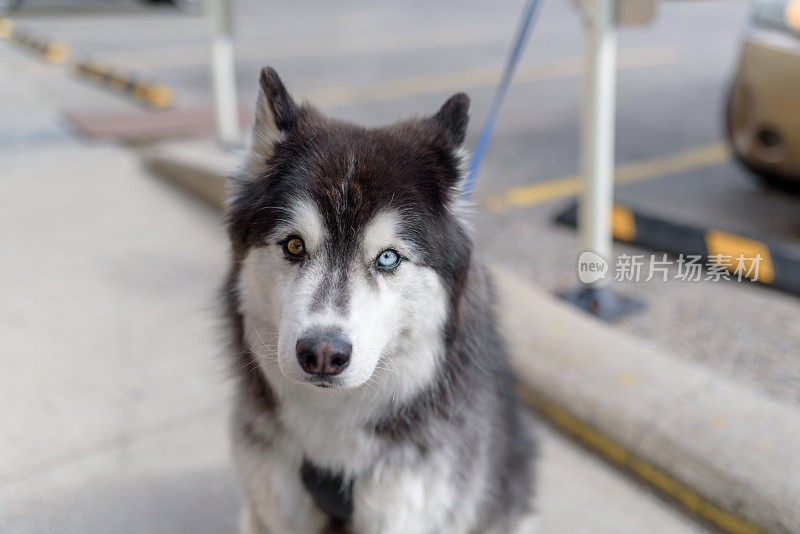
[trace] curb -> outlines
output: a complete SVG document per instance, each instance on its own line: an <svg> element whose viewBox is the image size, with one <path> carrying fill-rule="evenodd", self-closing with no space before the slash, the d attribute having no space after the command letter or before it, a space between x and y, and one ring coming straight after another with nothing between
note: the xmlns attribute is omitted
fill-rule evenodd
<svg viewBox="0 0 800 534"><path fill-rule="evenodd" d="M217 145L210 141L186 141L182 142L170 142L144 148L139 152L146 168L157 175L166 178L194 196L215 210L221 210L227 195L227 176L238 166L240 159L235 153L221 151Z"/></svg>
<svg viewBox="0 0 800 534"><path fill-rule="evenodd" d="M65 43L57 41L50 41L35 36L30 32L17 28L11 20L7 18L0 18L0 38L9 39L32 51L41 55L46 60L52 63L61 64L65 63L69 55L69 48Z"/></svg>
<svg viewBox="0 0 800 534"><path fill-rule="evenodd" d="M734 234L720 230L698 228L673 222L637 211L633 208L615 204L612 213L612 233L616 240L646 248L686 256L700 256L702 263L715 265L731 273L731 279L736 279L737 258L742 257L741 268L742 277L800 296L800 248L783 243ZM556 217L556 222L575 227L577 218L577 204L575 203ZM746 276L749 271L758 276ZM759 258L757 267L754 258Z"/></svg>
<svg viewBox="0 0 800 534"><path fill-rule="evenodd" d="M166 85L138 80L135 76L117 71L106 65L87 61L77 61L71 65L73 73L79 76L121 92L127 93L135 99L155 108L162 109L172 105L173 97L173 90Z"/></svg>
<svg viewBox="0 0 800 534"><path fill-rule="evenodd" d="M800 469L796 458L800 447L800 410L773 400L728 379L713 375L708 369L655 348L586 315L501 268L492 269L500 304L500 324L522 384L522 397L552 423L642 481L662 492L689 512L728 532L746 534L768 531L779 533L800 532ZM152 147L141 154L147 166L219 210L224 198L225 177L237 165L236 156L214 149L210 143L193 142Z"/></svg>
<svg viewBox="0 0 800 534"><path fill-rule="evenodd" d="M189 139L213 135L216 128L214 110L209 107L182 107L162 110L155 114L143 109L114 113L86 110L65 110L65 116L79 133L92 139L109 139L126 144L140 145L144 143L152 145L158 142L173 141L177 139ZM242 105L239 110L240 124L249 124L253 123L253 113L250 107ZM211 147L212 151L218 147Z"/></svg>
<svg viewBox="0 0 800 534"><path fill-rule="evenodd" d="M779 533L800 532L800 469L796 455L800 448L800 409L773 400L734 381L712 374L708 369L649 345L592 318L504 270L495 268L493 272L500 304L501 326L516 368L524 386L523 396L533 401L543 415L604 456L670 497L689 511L728 532L745 533L768 531Z"/></svg>

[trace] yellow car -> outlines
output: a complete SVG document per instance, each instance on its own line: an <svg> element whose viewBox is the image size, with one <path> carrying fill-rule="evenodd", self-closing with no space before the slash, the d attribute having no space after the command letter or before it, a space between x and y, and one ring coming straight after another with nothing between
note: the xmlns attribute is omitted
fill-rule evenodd
<svg viewBox="0 0 800 534"><path fill-rule="evenodd" d="M729 98L727 116L727 133L734 152L742 163L768 184L786 189L800 190L800 0L755 0L752 4L752 23L747 30L736 77Z"/></svg>

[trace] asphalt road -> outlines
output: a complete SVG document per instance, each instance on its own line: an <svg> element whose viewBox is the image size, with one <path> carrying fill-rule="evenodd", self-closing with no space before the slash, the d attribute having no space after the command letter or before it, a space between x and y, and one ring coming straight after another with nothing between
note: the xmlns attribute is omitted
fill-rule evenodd
<svg viewBox="0 0 800 534"><path fill-rule="evenodd" d="M450 93L465 89L473 99L472 126L467 145L474 146L523 2L518 0L487 3L446 1L301 3L234 1L238 84L242 102L253 102L258 69L266 63L275 66L292 92L310 99L334 115L373 125L433 111ZM662 2L656 24L623 30L620 34L617 165L633 167L632 183L618 187L616 198L678 221L800 244L800 212L797 199L761 188L721 150L724 97L735 68L742 30L747 21L748 3L741 0ZM551 226L551 219L568 204L570 190L558 187L578 173L582 42L581 23L570 1L552 0L546 4L500 118L476 191L479 204L523 188L531 194L520 205L502 205L476 213L477 234L488 255L554 290L572 286L578 244L572 231ZM679 282L627 284L622 290L646 302L647 310L623 321L620 326L790 402L800 402L800 315L797 298L749 283ZM119 2L115 11L92 10L76 15L67 8L37 10L34 0L15 18L20 25L69 44L74 54L99 59L116 67L172 86L179 109L210 106L206 21L168 8L146 9L129 2ZM22 98L46 98L63 110L101 114L140 113L142 108L120 96L66 75L62 68L29 60L20 52L18 68L35 85L36 97L26 91ZM12 107L5 107L0 138L7 149L57 141L70 127L24 118ZM616 253L648 253L618 245ZM636 173L643 164L651 171Z"/></svg>

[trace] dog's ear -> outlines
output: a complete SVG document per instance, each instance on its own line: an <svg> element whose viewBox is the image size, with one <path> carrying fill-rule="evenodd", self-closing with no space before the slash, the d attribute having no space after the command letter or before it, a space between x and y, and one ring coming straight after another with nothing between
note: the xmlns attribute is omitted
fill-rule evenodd
<svg viewBox="0 0 800 534"><path fill-rule="evenodd" d="M270 67L265 67L261 70L259 82L260 88L256 109L256 128L267 129L271 133L282 135L289 131L296 123L298 112L297 106L283 84L276 71Z"/></svg>
<svg viewBox="0 0 800 534"><path fill-rule="evenodd" d="M255 120L249 142L244 169L253 177L263 166L264 162L273 155L275 145L283 140L287 134L296 124L299 112L298 107L286 89L276 71L270 67L263 67L260 74L259 89L255 111Z"/></svg>
<svg viewBox="0 0 800 534"><path fill-rule="evenodd" d="M457 93L451 97L444 103L440 109L432 118L434 124L437 130L437 138L445 142L445 144L455 149L459 148L463 145L466 135L469 118L469 112L470 98L464 93Z"/></svg>

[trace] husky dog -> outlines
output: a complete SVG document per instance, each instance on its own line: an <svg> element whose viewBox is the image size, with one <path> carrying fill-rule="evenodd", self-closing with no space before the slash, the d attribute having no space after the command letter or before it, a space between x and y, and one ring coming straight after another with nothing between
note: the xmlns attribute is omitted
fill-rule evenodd
<svg viewBox="0 0 800 534"><path fill-rule="evenodd" d="M232 366L238 378L232 427L234 460L246 502L242 516L243 533L298 534L337 532L360 534L531 533L534 444L496 328L488 276L473 255L471 238L461 216L462 147L467 129L469 98L456 93L432 116L379 128L366 128L328 118L308 104L296 105L274 70L265 67L261 73L255 123L244 162L233 177L226 217L232 248L232 263L224 292L235 359Z"/></svg>

